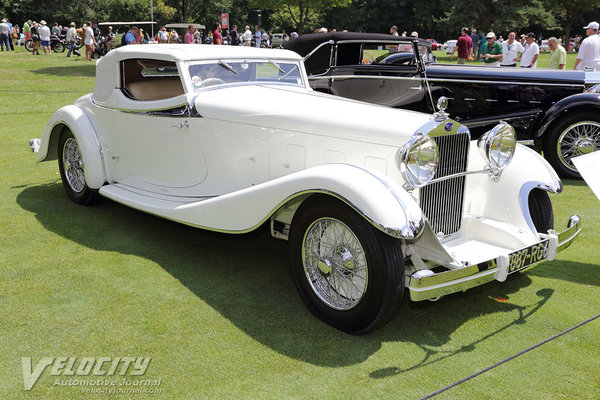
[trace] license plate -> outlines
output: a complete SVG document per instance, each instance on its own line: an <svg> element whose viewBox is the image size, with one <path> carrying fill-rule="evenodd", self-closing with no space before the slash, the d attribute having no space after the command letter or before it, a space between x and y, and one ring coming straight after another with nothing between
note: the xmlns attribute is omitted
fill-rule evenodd
<svg viewBox="0 0 600 400"><path fill-rule="evenodd" d="M547 258L548 240L546 238L544 241L523 249L514 252L509 255L509 259L508 274L510 274L524 269L531 265Z"/></svg>

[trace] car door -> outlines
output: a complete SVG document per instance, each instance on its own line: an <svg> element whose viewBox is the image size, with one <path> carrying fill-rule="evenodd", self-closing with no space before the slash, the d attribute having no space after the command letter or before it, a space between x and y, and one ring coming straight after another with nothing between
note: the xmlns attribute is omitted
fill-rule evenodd
<svg viewBox="0 0 600 400"><path fill-rule="evenodd" d="M335 66L331 69L330 80L330 89L332 93L340 96L392 107L410 108L411 104L418 103L424 98L425 92L424 83L415 59L412 45L372 43L339 43L336 48Z"/></svg>
<svg viewBox="0 0 600 400"><path fill-rule="evenodd" d="M163 193L172 193L169 189L188 188L200 184L207 176L207 167L201 143L201 132L207 125L195 114L189 104L174 63L166 69L164 63L153 64L145 59L140 69L138 60L127 60L123 66L123 86L115 89L113 95L114 104L113 125L108 138L106 159L108 160L112 180L148 190ZM126 69L138 69L134 73Z"/></svg>

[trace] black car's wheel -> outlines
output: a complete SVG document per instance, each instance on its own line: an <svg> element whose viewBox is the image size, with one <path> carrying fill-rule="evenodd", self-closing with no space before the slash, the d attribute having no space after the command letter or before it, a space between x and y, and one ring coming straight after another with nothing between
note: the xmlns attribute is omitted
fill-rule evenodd
<svg viewBox="0 0 600 400"><path fill-rule="evenodd" d="M383 325L394 316L400 304L404 289L404 266L400 240L390 237L379 231L361 216L338 200L322 196L317 196L305 201L295 215L292 224L289 238L290 258L289 263L292 277L302 299L312 313L318 318L340 330L355 334L366 333Z"/></svg>
<svg viewBox="0 0 600 400"><path fill-rule="evenodd" d="M529 193L528 204L533 223L538 233L546 233L554 227L554 217L552 204L547 192L541 189L534 189Z"/></svg>
<svg viewBox="0 0 600 400"><path fill-rule="evenodd" d="M30 39L25 42L24 46L27 51L32 52L33 50L33 41Z"/></svg>
<svg viewBox="0 0 600 400"><path fill-rule="evenodd" d="M551 129L544 141L543 148L545 158L547 159L561 177L575 179L582 179L572 162L572 158L595 151L600 150L600 113L588 112L578 112L567 116L556 123Z"/></svg>
<svg viewBox="0 0 600 400"><path fill-rule="evenodd" d="M52 43L52 51L56 52L61 53L65 51L65 47L63 43L59 41L56 41Z"/></svg>
<svg viewBox="0 0 600 400"><path fill-rule="evenodd" d="M93 203L97 198L97 191L88 187L84 176L85 167L83 162L78 144L71 131L64 129L59 140L58 151L58 161L61 178L64 188L69 198L76 203L86 205Z"/></svg>

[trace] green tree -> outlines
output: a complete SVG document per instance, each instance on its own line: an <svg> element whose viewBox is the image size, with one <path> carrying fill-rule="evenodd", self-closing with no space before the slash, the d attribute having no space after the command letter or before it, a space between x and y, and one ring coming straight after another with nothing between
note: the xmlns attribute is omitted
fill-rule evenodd
<svg viewBox="0 0 600 400"><path fill-rule="evenodd" d="M565 35L567 39L570 37L573 26L573 22L580 20L582 16L594 10L600 13L600 2L597 0L548 0L548 5L564 22Z"/></svg>
<svg viewBox="0 0 600 400"><path fill-rule="evenodd" d="M305 28L316 21L320 22L320 18L323 12L333 9L345 7L350 4L350 0L252 0L251 5L256 8L270 10L284 23L288 17L287 21L292 23L299 34L303 33Z"/></svg>

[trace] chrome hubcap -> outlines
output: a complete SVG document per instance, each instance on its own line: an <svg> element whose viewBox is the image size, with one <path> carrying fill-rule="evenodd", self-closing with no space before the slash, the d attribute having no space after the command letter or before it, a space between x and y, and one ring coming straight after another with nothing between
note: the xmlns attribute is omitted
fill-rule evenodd
<svg viewBox="0 0 600 400"><path fill-rule="evenodd" d="M572 158L598 150L600 150L600 123L593 121L582 121L568 127L560 136L557 145L557 151L563 164L571 170L576 171L576 169L572 162Z"/></svg>
<svg viewBox="0 0 600 400"><path fill-rule="evenodd" d="M329 218L322 218L312 223L307 230L304 239L302 249L302 259L305 273L308 281L315 294L327 305L338 310L348 310L354 307L359 303L366 291L368 279L368 272L365 253L357 237L347 225L337 219Z"/></svg>
<svg viewBox="0 0 600 400"><path fill-rule="evenodd" d="M70 138L65 141L63 149L63 167L66 179L72 190L79 193L83 191L85 187L84 165L83 164L77 142L74 138Z"/></svg>

